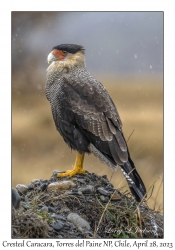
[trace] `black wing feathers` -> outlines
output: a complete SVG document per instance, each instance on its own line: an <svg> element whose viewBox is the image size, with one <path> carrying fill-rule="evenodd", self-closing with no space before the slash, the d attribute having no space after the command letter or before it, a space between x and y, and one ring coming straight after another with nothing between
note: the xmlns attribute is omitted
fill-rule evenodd
<svg viewBox="0 0 175 250"><path fill-rule="evenodd" d="M64 83L62 87L62 91L66 94L67 98L66 97L67 106L74 114L74 123L78 125L80 129L91 132L90 142L95 145L96 143L96 137L99 137L101 141L105 143L108 148L108 154L112 156L116 164L122 164L128 160L127 147L121 131L121 121L116 109L107 92L104 88L100 83L91 81L92 82L86 82L78 78L70 80L65 78ZM103 147L99 147L100 143L95 147L103 153ZM84 134L87 136L87 133Z"/></svg>

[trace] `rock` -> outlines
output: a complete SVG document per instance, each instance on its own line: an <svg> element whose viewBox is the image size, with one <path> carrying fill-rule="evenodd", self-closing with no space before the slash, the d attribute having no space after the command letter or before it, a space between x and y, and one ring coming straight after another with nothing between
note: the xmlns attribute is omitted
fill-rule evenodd
<svg viewBox="0 0 175 250"><path fill-rule="evenodd" d="M66 218L60 214L57 214L57 217L58 219L66 221Z"/></svg>
<svg viewBox="0 0 175 250"><path fill-rule="evenodd" d="M77 214L78 213L70 213L67 217L68 221L72 222L76 227L80 229L81 228L84 230L90 230L90 226L88 222Z"/></svg>
<svg viewBox="0 0 175 250"><path fill-rule="evenodd" d="M63 227L63 225L61 221L56 221L53 226L53 229L57 231L60 231Z"/></svg>
<svg viewBox="0 0 175 250"><path fill-rule="evenodd" d="M121 200L121 196L117 193L116 192L113 194L111 194L111 200L113 201L117 200Z"/></svg>
<svg viewBox="0 0 175 250"><path fill-rule="evenodd" d="M82 238L83 234L83 232L81 228L76 229L79 231L75 233L77 234L75 234L77 238ZM82 231L82 232L81 233L81 231Z"/></svg>
<svg viewBox="0 0 175 250"><path fill-rule="evenodd" d="M67 213L71 210L67 208L66 208L62 211L65 213Z"/></svg>
<svg viewBox="0 0 175 250"><path fill-rule="evenodd" d="M81 227L77 227L77 231L80 231L78 232L83 233L84 231L85 230ZM79 236L79 233L76 233L76 236Z"/></svg>
<svg viewBox="0 0 175 250"><path fill-rule="evenodd" d="M33 184L35 184L36 182L36 184L40 183L40 180L38 179L34 179L30 182Z"/></svg>
<svg viewBox="0 0 175 250"><path fill-rule="evenodd" d="M94 203L95 199L94 197L90 196L88 197L87 195L86 200L89 201L87 202Z"/></svg>
<svg viewBox="0 0 175 250"><path fill-rule="evenodd" d="M40 192L41 190L42 189L38 186L35 187L35 192Z"/></svg>
<svg viewBox="0 0 175 250"><path fill-rule="evenodd" d="M89 185L95 186L95 183L94 182L90 180L89 183Z"/></svg>
<svg viewBox="0 0 175 250"><path fill-rule="evenodd" d="M74 224L68 221L67 220L67 224L72 230L76 228Z"/></svg>
<svg viewBox="0 0 175 250"><path fill-rule="evenodd" d="M59 239L63 238L63 236L59 234L58 236L57 234L57 238L61 238Z"/></svg>
<svg viewBox="0 0 175 250"><path fill-rule="evenodd" d="M41 190L43 191L47 188L48 184L46 183L42 183L40 187Z"/></svg>
<svg viewBox="0 0 175 250"><path fill-rule="evenodd" d="M78 192L78 189L76 188L72 188L72 190L70 191L74 192Z"/></svg>
<svg viewBox="0 0 175 250"><path fill-rule="evenodd" d="M46 212L48 212L48 207L47 206L43 206L40 210Z"/></svg>
<svg viewBox="0 0 175 250"><path fill-rule="evenodd" d="M28 187L26 185L22 184L18 184L16 187L16 188L18 191L19 192L22 194L26 194L28 190Z"/></svg>
<svg viewBox="0 0 175 250"><path fill-rule="evenodd" d="M24 209L25 210L31 209L30 208L25 202L21 202L21 204Z"/></svg>
<svg viewBox="0 0 175 250"><path fill-rule="evenodd" d="M102 187L100 187L97 189L100 194L101 192L101 194L106 196L110 196L111 192L109 192Z"/></svg>
<svg viewBox="0 0 175 250"><path fill-rule="evenodd" d="M52 174L54 175L52 176L56 176L59 172L58 170L54 170Z"/></svg>
<svg viewBox="0 0 175 250"><path fill-rule="evenodd" d="M81 187L77 190L81 192L84 193L93 193L94 191L94 187L91 185L86 185L88 186Z"/></svg>
<svg viewBox="0 0 175 250"><path fill-rule="evenodd" d="M37 189L36 188L41 186L44 182L43 180L35 179L34 179L27 185L28 189L35 189L33 188Z"/></svg>
<svg viewBox="0 0 175 250"><path fill-rule="evenodd" d="M109 198L102 195L100 196L100 200L106 203L109 201Z"/></svg>
<svg viewBox="0 0 175 250"><path fill-rule="evenodd" d="M17 209L18 209L20 205L20 201L21 199L19 194L17 190L13 188L12 189L12 204L16 210Z"/></svg>
<svg viewBox="0 0 175 250"><path fill-rule="evenodd" d="M83 183L81 184L86 184L86 181L84 179L80 178L79 180L78 178L78 182Z"/></svg>
<svg viewBox="0 0 175 250"><path fill-rule="evenodd" d="M56 212L54 207L49 206L48 208L48 212L53 213L55 213Z"/></svg>
<svg viewBox="0 0 175 250"><path fill-rule="evenodd" d="M86 238L93 237L93 233L89 231L85 231L84 234L85 239Z"/></svg>
<svg viewBox="0 0 175 250"><path fill-rule="evenodd" d="M59 202L57 200L56 202L52 202L51 205L54 207L58 207Z"/></svg>
<svg viewBox="0 0 175 250"><path fill-rule="evenodd" d="M46 183L47 184L51 183L49 182L51 181L47 180L40 179L40 184Z"/></svg>
<svg viewBox="0 0 175 250"><path fill-rule="evenodd" d="M77 181L77 176L76 178L75 176L71 178L73 181Z"/></svg>
<svg viewBox="0 0 175 250"><path fill-rule="evenodd" d="M66 218L60 214L54 214L50 216L53 218L58 219L66 221Z"/></svg>
<svg viewBox="0 0 175 250"><path fill-rule="evenodd" d="M77 185L73 182L69 180L67 180L65 181L55 182L48 185L47 189L48 191L59 190L67 190L76 186Z"/></svg>
<svg viewBox="0 0 175 250"><path fill-rule="evenodd" d="M54 182L58 179L57 178L56 176L52 176L49 181L49 184Z"/></svg>
<svg viewBox="0 0 175 250"><path fill-rule="evenodd" d="M105 188L108 192L109 191L114 192L114 188L112 184L109 183Z"/></svg>
<svg viewBox="0 0 175 250"><path fill-rule="evenodd" d="M107 185L108 185L109 182L106 175L105 175L101 177L101 181L103 184L104 186L104 184Z"/></svg>
<svg viewBox="0 0 175 250"><path fill-rule="evenodd" d="M53 176L57 176L58 173L62 173L62 171L56 170L54 170L52 174Z"/></svg>
<svg viewBox="0 0 175 250"><path fill-rule="evenodd" d="M53 231L53 228L51 227L49 227L48 231L51 232Z"/></svg>
<svg viewBox="0 0 175 250"><path fill-rule="evenodd" d="M39 204L38 207L38 209L41 209L44 205L43 204Z"/></svg>
<svg viewBox="0 0 175 250"><path fill-rule="evenodd" d="M31 183L27 185L28 189L30 190L34 189L34 184Z"/></svg>
<svg viewBox="0 0 175 250"><path fill-rule="evenodd" d="M70 195L82 195L82 192L78 191L74 191L73 190L65 192L65 194Z"/></svg>

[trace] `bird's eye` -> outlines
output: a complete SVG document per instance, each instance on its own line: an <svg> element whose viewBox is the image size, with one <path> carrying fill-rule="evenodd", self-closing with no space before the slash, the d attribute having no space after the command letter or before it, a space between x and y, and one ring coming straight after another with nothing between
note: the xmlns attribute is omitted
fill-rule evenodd
<svg viewBox="0 0 175 250"><path fill-rule="evenodd" d="M67 53L67 51L62 50L63 53Z"/></svg>

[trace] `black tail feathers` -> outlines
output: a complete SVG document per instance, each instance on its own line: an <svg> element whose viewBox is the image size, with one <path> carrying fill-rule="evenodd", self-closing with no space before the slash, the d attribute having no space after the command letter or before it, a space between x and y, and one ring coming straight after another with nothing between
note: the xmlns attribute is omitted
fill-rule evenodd
<svg viewBox="0 0 175 250"><path fill-rule="evenodd" d="M135 168L135 166L131 159L129 157L129 161L122 166L120 166L123 173L128 183L130 189L132 193L136 200L136 201L140 202L142 200L146 193L146 189L144 184L141 178Z"/></svg>

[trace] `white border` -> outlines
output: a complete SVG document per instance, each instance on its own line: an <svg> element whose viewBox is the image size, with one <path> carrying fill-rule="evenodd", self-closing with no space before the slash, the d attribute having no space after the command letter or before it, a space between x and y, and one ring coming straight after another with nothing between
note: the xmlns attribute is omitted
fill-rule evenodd
<svg viewBox="0 0 175 250"><path fill-rule="evenodd" d="M175 93L175 58L174 54L175 41L174 37L175 33L174 25L175 21L174 8L174 0L164 1L154 1L150 0L144 1L109 1L105 2L101 1L92 1L92 3L68 0L61 4L60 1L32 1L16 0L10 1L6 0L6 1L1 2L0 29L1 34L0 43L0 48L1 62L0 73L1 79L0 84L1 88L0 95L0 112L1 116L0 139L0 150L1 154L0 159L0 169L1 173L0 186L1 195L0 208L0 220L1 224L0 229L1 240L0 244L2 244L2 240L7 240L10 242L14 242L11 238L11 220L10 216L11 212L11 203L9 198L11 195L11 11L73 11L146 11L164 11L164 43L165 41L164 58L164 93L165 101L164 106L165 110L164 119L164 131L165 173L164 179L165 193L164 203L165 217L165 229L164 240L160 241L170 242L174 241L174 225L173 220L175 216L173 203L174 197L174 187L175 173L174 175L175 163L174 157L175 145L174 133L175 125L175 110L174 105ZM47 242L47 240L37 240L37 242Z"/></svg>

